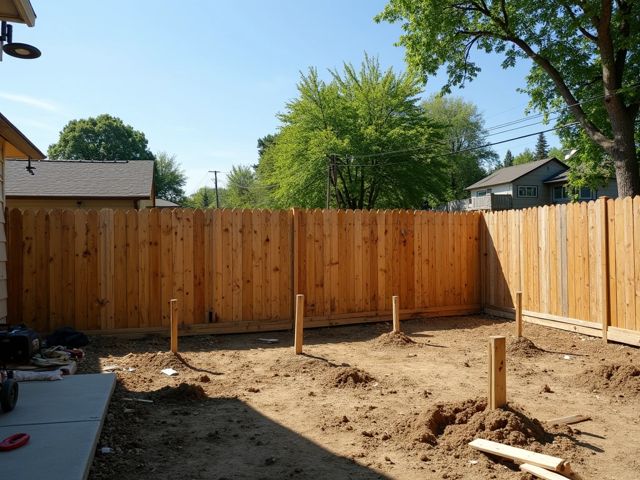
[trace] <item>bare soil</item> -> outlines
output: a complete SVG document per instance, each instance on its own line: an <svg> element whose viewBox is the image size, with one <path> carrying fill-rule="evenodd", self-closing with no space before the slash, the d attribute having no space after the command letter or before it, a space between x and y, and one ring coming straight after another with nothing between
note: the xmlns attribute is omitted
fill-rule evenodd
<svg viewBox="0 0 640 480"><path fill-rule="evenodd" d="M92 338L81 372L98 372L107 365L117 365L118 382L98 446L112 447L114 453L96 455L90 475L91 479L304 479L379 478L410 479L529 479L514 465L473 450L466 444L475 438L485 438L569 459L579 479L637 479L640 468L640 370L640 350L526 323L524 339L513 339L514 324L487 316L404 320L402 335L389 334L390 323L316 329L305 332L304 355L293 355L291 332L180 338L180 355L168 354L168 339L160 337L137 338ZM487 365L487 338L492 335L507 335L508 409L486 411ZM546 420L576 414L589 415L593 420L571 426L552 427ZM179 374L171 377L159 372L164 368L174 368ZM270 345L258 340L266 336L280 340Z"/></svg>

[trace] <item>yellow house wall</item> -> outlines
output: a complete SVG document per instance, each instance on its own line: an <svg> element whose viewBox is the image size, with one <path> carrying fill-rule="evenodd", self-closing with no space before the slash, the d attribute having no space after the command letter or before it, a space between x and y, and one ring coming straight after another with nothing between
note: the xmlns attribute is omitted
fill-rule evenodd
<svg viewBox="0 0 640 480"><path fill-rule="evenodd" d="M0 324L6 323L7 311L7 300L8 296L7 285L7 250L5 224L5 208L4 185L4 140L0 138Z"/></svg>
<svg viewBox="0 0 640 480"><path fill-rule="evenodd" d="M41 209L72 208L94 209L111 208L139 208L138 204L142 201L127 199L49 199L27 198L9 198L7 201L7 208L36 208Z"/></svg>

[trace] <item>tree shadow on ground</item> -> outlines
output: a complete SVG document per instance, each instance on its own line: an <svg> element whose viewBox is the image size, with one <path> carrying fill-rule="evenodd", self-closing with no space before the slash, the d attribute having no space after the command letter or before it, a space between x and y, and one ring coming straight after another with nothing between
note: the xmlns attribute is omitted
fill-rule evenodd
<svg viewBox="0 0 640 480"><path fill-rule="evenodd" d="M239 399L231 397L208 398L193 390L169 387L145 393L143 397L153 399L153 403L125 402L124 398L140 398L140 392L130 392L119 382L113 396L99 445L112 447L116 453L112 455L98 455L93 464L89 479L113 479L124 480L151 477L158 479L193 478L202 479L318 479L322 478L385 479L389 477L359 464L351 459L337 455L281 424L265 416ZM308 425L299 425L303 430Z"/></svg>

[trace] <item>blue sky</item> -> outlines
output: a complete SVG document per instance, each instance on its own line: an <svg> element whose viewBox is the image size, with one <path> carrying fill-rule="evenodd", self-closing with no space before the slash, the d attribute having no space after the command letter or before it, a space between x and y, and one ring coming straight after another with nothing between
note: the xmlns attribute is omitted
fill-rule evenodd
<svg viewBox="0 0 640 480"><path fill-rule="evenodd" d="M153 152L165 151L176 155L188 177L187 193L212 182L207 170L228 171L233 164L252 164L257 160L256 140L278 128L276 115L295 94L300 73L315 65L320 71L341 66L344 61L360 64L365 52L378 57L383 66L404 70L403 49L393 46L400 34L399 25L377 24L371 19L384 7L384 0L236 0L232 2L196 0L171 1L165 0L111 0L107 2L80 0L31 0L38 17L35 29L19 25L14 26L14 41L36 44L43 52L41 59L26 61L5 56L0 66L3 81L0 87L0 110L44 151L58 138L59 132L69 120L110 113L145 133ZM477 54L483 70L477 80L453 93L475 103L484 115L488 127L523 117L528 98L515 90L524 84L528 64L502 71L497 57ZM495 147L501 158L509 147L514 154L536 145L534 137ZM546 128L538 126L490 137L491 142ZM425 96L438 91L444 80L440 76L428 81ZM547 135L552 146L558 143L554 136Z"/></svg>

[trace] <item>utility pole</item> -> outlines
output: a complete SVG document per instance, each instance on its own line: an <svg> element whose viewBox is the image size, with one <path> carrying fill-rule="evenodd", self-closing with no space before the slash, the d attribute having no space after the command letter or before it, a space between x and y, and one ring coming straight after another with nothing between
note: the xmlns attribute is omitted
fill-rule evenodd
<svg viewBox="0 0 640 480"><path fill-rule="evenodd" d="M215 170L213 171L208 171L208 173L214 173L214 181L216 200L216 208L220 209L219 198L218 189L217 174L222 172Z"/></svg>
<svg viewBox="0 0 640 480"><path fill-rule="evenodd" d="M332 157L327 157L327 173L326 194L326 209L329 209L330 199L330 189L331 175Z"/></svg>

